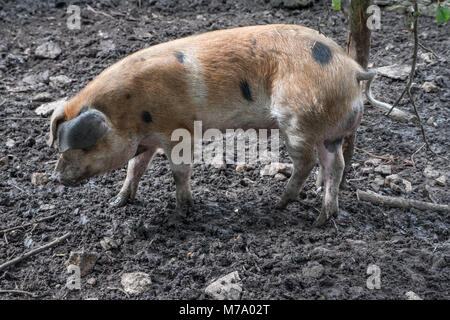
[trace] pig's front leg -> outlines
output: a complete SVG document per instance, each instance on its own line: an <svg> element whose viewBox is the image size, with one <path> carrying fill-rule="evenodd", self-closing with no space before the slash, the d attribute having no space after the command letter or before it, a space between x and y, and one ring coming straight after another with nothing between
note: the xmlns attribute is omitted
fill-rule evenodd
<svg viewBox="0 0 450 320"><path fill-rule="evenodd" d="M127 175L122 187L119 193L110 204L115 207L124 206L129 200L133 200L136 194L139 182L154 154L157 148L152 146L147 148L145 152L141 153L133 158L128 162Z"/></svg>

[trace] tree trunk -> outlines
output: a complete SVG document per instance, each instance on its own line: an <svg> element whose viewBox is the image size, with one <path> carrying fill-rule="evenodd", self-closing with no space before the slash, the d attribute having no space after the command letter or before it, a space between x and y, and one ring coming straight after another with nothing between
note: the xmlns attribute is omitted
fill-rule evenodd
<svg viewBox="0 0 450 320"><path fill-rule="evenodd" d="M367 25L367 17L368 19L367 9L371 4L371 0L344 0L342 4L342 10L349 23L349 35L347 43L347 52L352 57L365 69L367 69L369 59L370 47L370 30ZM342 188L346 186L346 176L350 168L353 156L354 143L356 134L355 133L350 136L344 137L343 152L345 164L345 168L341 183Z"/></svg>
<svg viewBox="0 0 450 320"><path fill-rule="evenodd" d="M369 61L370 45L370 38L371 32L367 25L367 20L368 16L367 9L371 4L371 0L351 0L349 16L348 15L349 25L349 36L347 44L347 48L349 55L355 59L364 69L366 69Z"/></svg>

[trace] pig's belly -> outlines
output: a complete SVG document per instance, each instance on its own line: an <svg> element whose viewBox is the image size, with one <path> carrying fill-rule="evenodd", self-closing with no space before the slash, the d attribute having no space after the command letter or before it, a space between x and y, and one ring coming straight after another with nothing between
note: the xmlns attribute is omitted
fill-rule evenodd
<svg viewBox="0 0 450 320"><path fill-rule="evenodd" d="M202 125L203 129L215 128L224 131L227 129L241 129L245 130L252 129L277 129L278 125L274 118L272 117L269 104L256 104L258 105L240 104L228 105L225 103L221 106L217 106L208 110L202 110L198 113L196 118L198 121L202 121Z"/></svg>

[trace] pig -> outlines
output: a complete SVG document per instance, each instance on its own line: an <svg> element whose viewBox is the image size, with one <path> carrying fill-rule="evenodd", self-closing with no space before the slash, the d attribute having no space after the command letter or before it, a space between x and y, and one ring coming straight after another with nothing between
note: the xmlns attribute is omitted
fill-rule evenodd
<svg viewBox="0 0 450 320"><path fill-rule="evenodd" d="M110 204L121 207L134 198L141 178L157 149L162 148L167 156L176 186L176 208L182 213L194 204L190 188L191 165L187 163L177 164L172 160L171 151L177 142L171 141L172 132L181 127L193 133L194 121L202 121L202 129L278 128L293 164L293 172L277 207L282 209L297 197L305 181L315 165L316 153L320 167L318 183L324 185L322 209L313 225L320 226L338 214L338 192L344 169L343 138L355 133L363 113L363 93L373 105L384 104L372 97L370 88L376 72L372 70L366 71L333 41L314 30L300 25L274 25L252 26L209 32L152 46L129 55L101 72L64 106L55 110L51 115L49 145L57 148L61 154L54 171L55 179L66 186L74 186L86 179L122 167L128 162L127 175L120 192Z"/></svg>

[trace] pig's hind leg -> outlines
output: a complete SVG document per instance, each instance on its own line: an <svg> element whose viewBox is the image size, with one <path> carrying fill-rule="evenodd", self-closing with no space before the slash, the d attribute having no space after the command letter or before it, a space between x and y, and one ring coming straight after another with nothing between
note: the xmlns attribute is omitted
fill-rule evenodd
<svg viewBox="0 0 450 320"><path fill-rule="evenodd" d="M156 151L157 147L156 146L150 148L146 151L137 155L128 162L127 175L122 187L119 193L110 204L115 207L120 207L125 205L129 200L133 200L136 194L139 182L141 178L148 166Z"/></svg>
<svg viewBox="0 0 450 320"><path fill-rule="evenodd" d="M289 180L285 190L277 206L280 209L285 208L288 203L295 200L302 188L314 165L314 146L313 137L309 138L303 135L300 130L295 118L291 117L289 121L280 121L280 128L285 140L288 153L293 163L293 172Z"/></svg>
<svg viewBox="0 0 450 320"><path fill-rule="evenodd" d="M339 138L322 141L317 144L317 148L319 160L322 172L322 177L324 184L324 190L322 210L320 214L314 223L315 226L320 226L324 224L333 217L337 217L338 213L338 197L339 187L344 171L344 158L342 150L342 137L337 137Z"/></svg>

